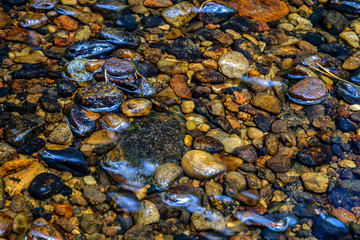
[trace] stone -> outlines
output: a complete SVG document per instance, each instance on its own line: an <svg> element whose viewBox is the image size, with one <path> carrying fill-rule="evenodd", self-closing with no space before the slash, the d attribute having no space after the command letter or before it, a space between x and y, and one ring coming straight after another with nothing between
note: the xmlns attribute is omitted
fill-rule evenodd
<svg viewBox="0 0 360 240"><path fill-rule="evenodd" d="M101 1L96 1L96 2L93 6L92 4L92 9L94 9L94 11L101 14L106 19L115 19L119 17L125 12L129 9L129 6L124 3L125 2L114 0L99 0Z"/></svg>
<svg viewBox="0 0 360 240"><path fill-rule="evenodd" d="M268 22L275 21L282 17L286 16L289 12L289 9L285 3L281 1L277 0L263 0L259 1L247 0L243 0L239 1L231 1L228 3L238 11L239 16L253 19L264 22Z"/></svg>
<svg viewBox="0 0 360 240"><path fill-rule="evenodd" d="M8 236L12 229L13 225L13 219L8 215L4 213L1 213L0 216L0 237L4 238Z"/></svg>
<svg viewBox="0 0 360 240"><path fill-rule="evenodd" d="M2 11L0 13L0 30L2 30L10 27L11 25L11 19L9 15Z"/></svg>
<svg viewBox="0 0 360 240"><path fill-rule="evenodd" d="M235 149L239 147L243 146L243 140L239 138L233 137L231 138L226 138L221 141L221 142L224 146L224 151L231 154L234 150Z"/></svg>
<svg viewBox="0 0 360 240"><path fill-rule="evenodd" d="M252 105L259 108L269 112L271 113L278 114L281 112L282 106L281 108L281 103L279 99L273 95L262 93L257 93L253 98L251 102Z"/></svg>
<svg viewBox="0 0 360 240"><path fill-rule="evenodd" d="M121 114L111 113L110 113L103 115L101 118L101 122L104 127L112 131L119 133L124 131L128 129L130 125L129 119L123 115Z"/></svg>
<svg viewBox="0 0 360 240"><path fill-rule="evenodd" d="M64 149L58 150L45 149L38 153L45 161L49 166L61 171L67 171L76 176L85 176L90 174L89 169L85 161L84 155L79 150L69 147Z"/></svg>
<svg viewBox="0 0 360 240"><path fill-rule="evenodd" d="M37 199L44 199L48 198L57 193L62 189L64 184L63 183L61 179L61 178L54 174L48 173L40 173L32 180L30 186L29 184L28 190L31 196Z"/></svg>
<svg viewBox="0 0 360 240"><path fill-rule="evenodd" d="M68 60L76 59L81 58L101 58L106 55L111 53L116 49L115 45L109 42L104 42L82 41L77 41L77 42L70 44L66 49L64 57Z"/></svg>
<svg viewBox="0 0 360 240"><path fill-rule="evenodd" d="M358 35L354 32L352 31L348 31L350 32L343 32L339 34L339 37L343 39L347 44L354 48L359 48L359 39Z"/></svg>
<svg viewBox="0 0 360 240"><path fill-rule="evenodd" d="M174 59L164 58L166 59L159 60L156 65L160 72L171 75L174 74L185 74L188 70L188 66L189 64L185 61L181 61Z"/></svg>
<svg viewBox="0 0 360 240"><path fill-rule="evenodd" d="M213 156L205 151L197 150L191 150L184 155L181 161L181 165L186 175L193 178L200 180L204 180L212 178L226 171L226 167Z"/></svg>
<svg viewBox="0 0 360 240"><path fill-rule="evenodd" d="M25 28L36 29L40 28L46 25L49 20L48 19L45 14L35 13L29 12L20 19L20 26Z"/></svg>
<svg viewBox="0 0 360 240"><path fill-rule="evenodd" d="M237 78L239 79L245 74L249 71L249 63L248 61L242 53L236 51L232 51L221 56L218 62L219 67L219 71L229 78Z"/></svg>
<svg viewBox="0 0 360 240"><path fill-rule="evenodd" d="M206 2L202 7L199 11L199 12L198 16L200 20L206 23L210 23L215 24L221 22L230 18L234 15L235 15L235 10L232 8L220 3L214 2Z"/></svg>
<svg viewBox="0 0 360 240"><path fill-rule="evenodd" d="M323 173L312 173L308 172L310 173L304 173L301 175L301 179L306 189L312 192L319 193L325 193L327 189L329 184L329 180L327 175Z"/></svg>
<svg viewBox="0 0 360 240"><path fill-rule="evenodd" d="M41 0L31 0L30 3L30 7L37 10L50 10L54 8L57 3L57 0L45 0L47 1Z"/></svg>
<svg viewBox="0 0 360 240"><path fill-rule="evenodd" d="M99 190L95 187L94 186L86 185L83 190L85 199L89 202L94 205L99 204L100 204L106 201L106 195Z"/></svg>
<svg viewBox="0 0 360 240"><path fill-rule="evenodd" d="M184 25L192 19L197 15L197 10L195 6L189 2L181 2L172 6L168 7L162 11L162 16L168 24L172 25L174 27L179 28Z"/></svg>
<svg viewBox="0 0 360 240"><path fill-rule="evenodd" d="M288 90L287 95L290 101L300 104L305 105L312 105L317 104L325 100L328 96L327 88L326 87L324 83L319 79L310 77L305 79L298 82L294 85Z"/></svg>
<svg viewBox="0 0 360 240"><path fill-rule="evenodd" d="M243 191L247 189L247 183L246 179L244 175L240 173L235 171L231 171L231 172L226 173L224 177L226 181L228 181L231 185L235 187L237 191Z"/></svg>
<svg viewBox="0 0 360 240"><path fill-rule="evenodd" d="M143 1L141 0L129 0L128 2L129 8L130 6L131 11L137 14L144 14L148 12L148 9L143 5Z"/></svg>
<svg viewBox="0 0 360 240"><path fill-rule="evenodd" d="M134 219L136 224L138 225L142 225L142 226L154 223L159 222L160 219L160 215L155 204L150 201L147 200L143 200L140 205L140 207L138 211L134 213Z"/></svg>
<svg viewBox="0 0 360 240"><path fill-rule="evenodd" d="M169 7L173 5L173 2L169 0L145 0L144 3L145 6L153 8L164 8Z"/></svg>
<svg viewBox="0 0 360 240"><path fill-rule="evenodd" d="M25 114L11 120L9 124L5 128L5 139L11 144L17 147L29 141L34 138L42 132L44 131L45 127L45 123L44 118L34 114Z"/></svg>
<svg viewBox="0 0 360 240"><path fill-rule="evenodd" d="M125 97L122 91L113 85L109 83L105 82L99 82L97 83L93 83L86 86L78 90L75 96L75 100L77 104L78 104L85 109L93 112L97 112L112 111L118 109L124 98Z"/></svg>
<svg viewBox="0 0 360 240"><path fill-rule="evenodd" d="M340 81L336 83L334 88L338 95L344 99L346 101L351 104L360 104L360 100L359 102L360 96L360 87L341 81Z"/></svg>
<svg viewBox="0 0 360 240"><path fill-rule="evenodd" d="M276 173L280 173L287 172L291 167L291 159L289 155L283 154L277 154L266 161L266 166Z"/></svg>
<svg viewBox="0 0 360 240"><path fill-rule="evenodd" d="M31 239L37 239L42 237L45 238L51 238L55 240L63 240L64 238L61 232L61 230L57 229L54 225L48 222L44 219L43 218L39 218L35 220L33 224L30 228L26 236L26 238Z"/></svg>
<svg viewBox="0 0 360 240"><path fill-rule="evenodd" d="M243 164L243 160L241 159L240 158L225 154L217 154L217 153L213 155L221 162L225 165L228 171L233 171L237 170L238 167Z"/></svg>
<svg viewBox="0 0 360 240"><path fill-rule="evenodd" d="M115 211L120 212L134 212L138 210L140 206L137 196L132 192L127 190L123 190L125 191L117 192L111 192L107 194L109 203Z"/></svg>
<svg viewBox="0 0 360 240"><path fill-rule="evenodd" d="M54 205L54 212L57 214L61 216L65 216L67 218L71 218L69 217L73 216L73 208L71 204L67 203L58 203Z"/></svg>
<svg viewBox="0 0 360 240"><path fill-rule="evenodd" d="M130 99L123 102L121 106L121 110L123 114L127 117L139 117L148 115L150 113L152 106L152 104L150 100L139 98L135 98L137 99Z"/></svg>
<svg viewBox="0 0 360 240"><path fill-rule="evenodd" d="M223 145L220 141L215 138L208 136L198 136L200 137L196 137L193 142L194 148L198 150L202 150L211 153L218 153L223 151L224 150L224 146Z"/></svg>
<svg viewBox="0 0 360 240"><path fill-rule="evenodd" d="M203 83L218 84L223 83L226 81L226 77L222 74L214 70L210 69L203 69L205 70L200 70L194 73L193 77L197 82Z"/></svg>
<svg viewBox="0 0 360 240"><path fill-rule="evenodd" d="M53 20L53 23L59 28L66 29L64 30L71 31L76 31L78 28L78 22L70 17L65 15L61 15Z"/></svg>
<svg viewBox="0 0 360 240"><path fill-rule="evenodd" d="M32 139L24 144L18 147L17 151L22 154L29 155L37 152L43 148L45 147L45 140L41 138L34 138L36 139Z"/></svg>
<svg viewBox="0 0 360 240"><path fill-rule="evenodd" d="M331 34L335 35L339 35L344 29L350 25L350 23L344 15L334 10L330 10L325 15L322 20L322 28Z"/></svg>
<svg viewBox="0 0 360 240"><path fill-rule="evenodd" d="M94 24L99 24L103 23L104 19L101 14L92 12L86 12L71 6L64 5L60 4L57 4L54 9L58 14L65 15L72 17L87 25L91 23Z"/></svg>
<svg viewBox="0 0 360 240"><path fill-rule="evenodd" d="M92 213L88 214L83 214L80 220L80 228L85 232L90 234L100 232L103 226L103 219L99 215Z"/></svg>
<svg viewBox="0 0 360 240"><path fill-rule="evenodd" d="M166 24L164 20L160 17L154 16L146 16L141 19L141 24L142 22L145 26L146 27L151 28L161 26Z"/></svg>
<svg viewBox="0 0 360 240"><path fill-rule="evenodd" d="M172 163L164 163L157 168L154 174L154 180L157 185L162 188L167 187L182 175L182 171L181 167L176 164Z"/></svg>
<svg viewBox="0 0 360 240"><path fill-rule="evenodd" d="M76 136L89 136L95 129L96 125L96 121L89 118L84 111L79 106L70 104L72 105L68 105L64 106L63 111L67 121L71 129Z"/></svg>
<svg viewBox="0 0 360 240"><path fill-rule="evenodd" d="M139 36L135 33L131 32L118 28L115 28L107 27L102 29L101 29L99 33L98 34L98 38L104 40L106 40L106 42L111 43L115 45L119 48L136 49L140 46L141 41Z"/></svg>
<svg viewBox="0 0 360 240"><path fill-rule="evenodd" d="M170 85L171 87L174 91L176 95L182 98L189 99L193 98L192 97L191 91L189 86L187 84L186 79L183 75L177 74L175 74L170 80Z"/></svg>
<svg viewBox="0 0 360 240"><path fill-rule="evenodd" d="M296 154L296 158L302 163L308 166L319 166L327 164L331 161L332 155L330 147L327 145L323 145L319 146L312 146L304 149L300 151Z"/></svg>
<svg viewBox="0 0 360 240"><path fill-rule="evenodd" d="M169 44L166 50L168 52L173 55L174 55L179 59L196 59L200 58L201 54L200 50L198 49L196 45L191 39L187 38L177 38L177 39Z"/></svg>
<svg viewBox="0 0 360 240"><path fill-rule="evenodd" d="M69 144L73 141L73 137L74 138L69 125L66 123L60 123L51 133L48 138L49 141L56 144L65 145Z"/></svg>
<svg viewBox="0 0 360 240"><path fill-rule="evenodd" d="M45 62L48 58L46 57L42 51L38 50L24 56L20 56L14 59L15 62L17 63L21 63L36 64Z"/></svg>
<svg viewBox="0 0 360 240"><path fill-rule="evenodd" d="M264 133L260 130L254 127L250 127L247 131L247 136L251 139L262 139L264 135Z"/></svg>
<svg viewBox="0 0 360 240"><path fill-rule="evenodd" d="M234 155L239 157L246 162L250 163L254 163L255 162L257 158L257 154L255 149L253 146L249 145L246 146L238 147L233 150L233 153Z"/></svg>
<svg viewBox="0 0 360 240"><path fill-rule="evenodd" d="M123 28L127 29L125 30L133 31L137 29L139 24L136 20L136 17L127 15L123 15L125 16L121 16L115 20L115 26ZM146 11L148 10L144 7Z"/></svg>
<svg viewBox="0 0 360 240"><path fill-rule="evenodd" d="M211 213L211 217L207 218L201 213L193 213L190 220L191 224L194 228L197 231L202 231L215 230L220 231L224 229L225 229L226 224L225 219L222 214L218 211L212 211Z"/></svg>

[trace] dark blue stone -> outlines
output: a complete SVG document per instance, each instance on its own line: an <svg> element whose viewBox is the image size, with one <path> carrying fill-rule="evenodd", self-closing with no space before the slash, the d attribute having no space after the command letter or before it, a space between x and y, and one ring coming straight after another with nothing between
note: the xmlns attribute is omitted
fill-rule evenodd
<svg viewBox="0 0 360 240"><path fill-rule="evenodd" d="M109 42L104 42L96 41L98 42L86 41L77 41L67 47L65 53L64 57L68 60L71 60L75 58L102 58L111 53L116 49L115 45Z"/></svg>
<svg viewBox="0 0 360 240"><path fill-rule="evenodd" d="M25 102L21 104L7 103L4 104L4 111L11 112L18 112L24 114L32 113L34 114L36 113L37 105L32 103L26 102Z"/></svg>
<svg viewBox="0 0 360 240"><path fill-rule="evenodd" d="M263 132L267 132L270 131L272 123L272 120L268 117L262 116L258 116L254 118L256 126L262 130Z"/></svg>
<svg viewBox="0 0 360 240"><path fill-rule="evenodd" d="M331 0L329 6L338 10L344 12L352 14L360 14L360 1L356 0Z"/></svg>
<svg viewBox="0 0 360 240"><path fill-rule="evenodd" d="M351 56L351 48L348 46L336 43L326 43L318 46L318 51L324 53L328 54L331 56L343 61L349 57Z"/></svg>
<svg viewBox="0 0 360 240"><path fill-rule="evenodd" d="M346 101L351 104L360 104L360 87L341 81L340 81L335 84L335 89L336 93Z"/></svg>
<svg viewBox="0 0 360 240"><path fill-rule="evenodd" d="M61 179L61 178L54 174L48 173L41 173L34 178L29 187L28 190L31 196L37 199L45 199L50 197L55 194L56 194L61 191L61 190L64 185Z"/></svg>
<svg viewBox="0 0 360 240"><path fill-rule="evenodd" d="M331 146L331 148L333 155L338 156L336 157L342 158L344 154L341 148L338 144L335 144Z"/></svg>
<svg viewBox="0 0 360 240"><path fill-rule="evenodd" d="M0 97L4 97L7 93L9 90L9 88L5 87L0 87Z"/></svg>
<svg viewBox="0 0 360 240"><path fill-rule="evenodd" d="M123 28L127 29L125 30L133 31L137 29L139 24L136 20L136 17L132 15L126 15L124 16L120 16L115 22L115 26Z"/></svg>
<svg viewBox="0 0 360 240"><path fill-rule="evenodd" d="M353 73L350 78L350 80L351 82L356 84L359 85L360 85L360 67L358 67Z"/></svg>
<svg viewBox="0 0 360 240"><path fill-rule="evenodd" d="M315 46L316 46L326 43L325 38L321 36L321 35L317 33L313 33L309 32L310 33L306 33L302 39L305 41L309 42L310 43Z"/></svg>
<svg viewBox="0 0 360 240"><path fill-rule="evenodd" d="M70 147L65 149L59 150L52 150L46 149L38 153L45 161L49 166L58 170L63 171L67 171L71 173L76 176L85 176L90 174L89 168L85 162L85 159L81 151L74 148Z"/></svg>
<svg viewBox="0 0 360 240"><path fill-rule="evenodd" d="M338 117L336 121L336 123L339 129L343 132L352 132L356 130L356 127L350 122L346 119L342 117Z"/></svg>
<svg viewBox="0 0 360 240"><path fill-rule="evenodd" d="M320 239L333 240L337 240L342 238L349 234L348 229L345 224L338 220L338 219L325 215L321 213L321 214L315 217L313 221L314 222L312 230L313 235L317 238Z"/></svg>
<svg viewBox="0 0 360 240"><path fill-rule="evenodd" d="M150 28L151 28L159 26L166 24L164 20L160 17L154 16L146 16L141 19L142 24L146 25L144 26Z"/></svg>
<svg viewBox="0 0 360 240"><path fill-rule="evenodd" d="M328 31L330 34L335 35L339 35L346 27L350 26L350 21L342 14L334 10L330 10L325 14L324 15L322 19L321 26L324 30Z"/></svg>
<svg viewBox="0 0 360 240"><path fill-rule="evenodd" d="M323 7L319 7L315 9L313 13L309 18L310 22L312 23L314 27L318 25L326 14L327 14L327 12Z"/></svg>
<svg viewBox="0 0 360 240"><path fill-rule="evenodd" d="M35 138L17 148L17 151L22 154L29 155L39 151L40 150L45 147L45 140L41 138Z"/></svg>
<svg viewBox="0 0 360 240"><path fill-rule="evenodd" d="M235 17L237 18L233 18L225 22L221 25L221 30L225 32L226 29L231 29L238 32L243 33L248 32L252 32L255 28L255 26L253 22L246 18L240 17Z"/></svg>
<svg viewBox="0 0 360 240"><path fill-rule="evenodd" d="M70 81L64 79L60 79L62 80L57 81L57 92L60 97L69 97L73 95L78 88L77 85Z"/></svg>

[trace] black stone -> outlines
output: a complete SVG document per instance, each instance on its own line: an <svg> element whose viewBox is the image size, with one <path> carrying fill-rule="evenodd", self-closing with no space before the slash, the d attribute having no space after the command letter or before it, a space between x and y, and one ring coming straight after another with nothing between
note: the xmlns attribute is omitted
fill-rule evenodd
<svg viewBox="0 0 360 240"><path fill-rule="evenodd" d="M319 239L336 240L342 239L347 235L349 235L348 229L344 223L337 219L329 216L325 216L325 215L321 213L320 215L314 217L313 221L313 225L312 232L315 237Z"/></svg>
<svg viewBox="0 0 360 240"><path fill-rule="evenodd" d="M188 38L178 38L169 45L166 50L171 54L175 55L177 58L182 59L196 59L200 58L201 54L201 52L200 51L192 40Z"/></svg>
<svg viewBox="0 0 360 240"><path fill-rule="evenodd" d="M111 41L106 42L96 41L98 42L88 41L77 41L67 47L65 53L64 57L68 60L71 60L75 58L102 58L106 57L116 49L115 45L111 43Z"/></svg>
<svg viewBox="0 0 360 240"><path fill-rule="evenodd" d="M336 93L346 101L351 104L359 104L360 102L360 87L356 86L353 85L342 81L338 81L335 85L335 87Z"/></svg>
<svg viewBox="0 0 360 240"><path fill-rule="evenodd" d="M17 151L22 154L29 155L39 151L40 150L45 147L45 140L41 138L35 138L17 148Z"/></svg>
<svg viewBox="0 0 360 240"><path fill-rule="evenodd" d="M44 118L34 114L24 114L20 116L11 120L6 126L4 130L5 138L8 142L16 147L18 147L32 139L41 133L45 130L45 123Z"/></svg>
<svg viewBox="0 0 360 240"><path fill-rule="evenodd" d="M0 97L4 97L7 93L9 90L9 88L5 87L0 87Z"/></svg>
<svg viewBox="0 0 360 240"><path fill-rule="evenodd" d="M335 144L331 146L331 148L333 155L338 156L336 157L342 158L344 154L341 148L338 144Z"/></svg>
<svg viewBox="0 0 360 240"><path fill-rule="evenodd" d="M140 45L141 43L140 37L136 34L135 33L126 31L119 28L113 28L107 27L102 29L101 30L98 35L98 38L102 40L106 40L107 43L110 43L115 45L119 48L124 48L136 50Z"/></svg>
<svg viewBox="0 0 360 240"><path fill-rule="evenodd" d="M360 123L360 113L358 112L353 112L350 116L350 120L354 121L352 122Z"/></svg>
<svg viewBox="0 0 360 240"><path fill-rule="evenodd" d="M28 190L31 196L37 199L44 199L48 198L57 193L60 192L64 184L63 183L61 179L61 178L54 174L48 173L41 173L34 178L29 187Z"/></svg>
<svg viewBox="0 0 360 240"><path fill-rule="evenodd" d="M141 19L141 23L145 25L145 27L151 28L159 26L166 24L164 20L160 17L154 16L146 16Z"/></svg>
<svg viewBox="0 0 360 240"><path fill-rule="evenodd" d="M332 156L331 149L328 145L321 145L319 146L312 146L304 149L300 151L296 154L296 157L299 161L305 165L310 166L319 166L327 164L331 161Z"/></svg>
<svg viewBox="0 0 360 240"><path fill-rule="evenodd" d="M61 80L57 81L57 92L60 97L69 97L73 95L78 88L77 85L70 81L63 79L59 79Z"/></svg>
<svg viewBox="0 0 360 240"><path fill-rule="evenodd" d="M336 43L326 43L324 44L320 44L322 45L318 46L318 52L320 52L328 54L331 56L343 61L347 59L347 58L351 56L351 49L349 46Z"/></svg>
<svg viewBox="0 0 360 240"><path fill-rule="evenodd" d="M334 35L339 35L344 29L350 25L350 21L342 14L334 10L330 10L324 16L321 23L321 27L325 30Z"/></svg>
<svg viewBox="0 0 360 240"><path fill-rule="evenodd" d="M145 60L146 61L140 61L137 63L136 64L138 72L143 76L147 78L153 77L157 75L158 74L158 70L155 64L154 64L149 61Z"/></svg>
<svg viewBox="0 0 360 240"><path fill-rule="evenodd" d="M360 67L358 67L352 74L349 80L351 80L349 81L355 84L360 85Z"/></svg>
<svg viewBox="0 0 360 240"><path fill-rule="evenodd" d="M208 114L208 109L207 111L206 103L203 99L199 98L200 99L193 99L195 106L194 110L198 113L205 116Z"/></svg>
<svg viewBox="0 0 360 240"><path fill-rule="evenodd" d="M92 4L92 9L96 12L100 13L105 19L116 19L116 18L121 16L123 12L126 12L129 8L129 6L124 2L126 1L112 0L98 0L93 6Z"/></svg>
<svg viewBox="0 0 360 240"><path fill-rule="evenodd" d="M310 123L312 123L314 119L318 118L319 117L325 116L325 107L322 105L319 104L311 106L305 108L304 111Z"/></svg>
<svg viewBox="0 0 360 240"><path fill-rule="evenodd" d="M43 67L39 67L37 68L25 68L12 72L11 75L13 79L29 79L36 78L47 77L49 72L49 70Z"/></svg>
<svg viewBox="0 0 360 240"><path fill-rule="evenodd" d="M325 38L320 35L321 34L309 32L304 35L302 39L305 41L309 42L310 43L315 46L316 46L326 43L326 42Z"/></svg>
<svg viewBox="0 0 360 240"><path fill-rule="evenodd" d="M234 50L242 53L245 57L251 61L254 61L254 57L260 55L260 49L258 46L246 39L242 39L238 40L235 40L233 44L233 48Z"/></svg>
<svg viewBox="0 0 360 240"><path fill-rule="evenodd" d="M132 31L136 30L138 28L139 24L136 20L136 17L132 15L124 15L126 16L121 16L115 20L115 26L119 27L124 28L127 30Z"/></svg>
<svg viewBox="0 0 360 240"><path fill-rule="evenodd" d="M210 23L215 24L226 20L230 18L235 15L236 11L232 8L217 2L208 2L201 8L199 12L199 16L200 20L206 23Z"/></svg>
<svg viewBox="0 0 360 240"><path fill-rule="evenodd" d="M263 116L256 116L254 120L257 127L261 129L263 132L267 132L270 131L272 123L272 122L271 118Z"/></svg>
<svg viewBox="0 0 360 240"><path fill-rule="evenodd" d="M65 116L68 123L75 135L82 137L90 135L95 129L96 125L96 121L92 120L89 119L79 106L75 105L70 105L72 106L65 106L64 113Z"/></svg>
<svg viewBox="0 0 360 240"><path fill-rule="evenodd" d="M326 16L328 12L322 7L319 7L315 9L313 13L309 18L308 20L312 23L314 27L321 23L321 22L325 15Z"/></svg>
<svg viewBox="0 0 360 240"><path fill-rule="evenodd" d="M329 6L342 12L344 12L352 14L360 14L360 2L357 0L332 0L329 2Z"/></svg>
<svg viewBox="0 0 360 240"><path fill-rule="evenodd" d="M28 1L29 0L1 0L0 2L3 2L9 5L17 5L17 6L26 4Z"/></svg>
<svg viewBox="0 0 360 240"><path fill-rule="evenodd" d="M351 122L346 119L342 117L338 117L336 120L337 127L343 132L354 132L356 130L356 126L354 126Z"/></svg>
<svg viewBox="0 0 360 240"><path fill-rule="evenodd" d="M246 18L240 17L235 17L225 22L221 25L221 29L224 33L226 29L231 29L237 32L243 33L252 32L255 28L255 26L253 22Z"/></svg>
<svg viewBox="0 0 360 240"><path fill-rule="evenodd" d="M59 150L55 150L45 149L38 153L45 161L49 166L58 170L63 171L67 171L71 173L76 176L85 176L90 174L89 168L85 162L85 159L81 151L74 148L70 147L65 149Z"/></svg>
<svg viewBox="0 0 360 240"><path fill-rule="evenodd" d="M217 139L213 137L207 136L199 136L194 139L193 144L194 148L198 150L202 150L208 152L212 154L215 153L219 153L223 151L224 149L224 145Z"/></svg>
<svg viewBox="0 0 360 240"><path fill-rule="evenodd" d="M57 99L49 97L43 96L40 99L41 104L44 110L51 113L56 112L62 111L61 110L61 106Z"/></svg>
<svg viewBox="0 0 360 240"><path fill-rule="evenodd" d="M217 126L224 130L225 132L230 133L232 132L232 127L228 119L224 117L222 117L220 116L215 118L211 116L209 116L209 120L215 124Z"/></svg>

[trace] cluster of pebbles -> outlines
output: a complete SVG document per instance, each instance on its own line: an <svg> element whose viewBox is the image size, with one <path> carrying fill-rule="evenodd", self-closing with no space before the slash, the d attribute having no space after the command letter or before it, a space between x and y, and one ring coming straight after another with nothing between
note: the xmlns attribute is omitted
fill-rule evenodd
<svg viewBox="0 0 360 240"><path fill-rule="evenodd" d="M126 0L0 0L0 239L19 240L25 239L60 240L82 239L99 240L148 240L224 239L237 240L266 239L360 239L360 55L359 46L360 24L360 2L356 0L238 0L234 1Z"/></svg>

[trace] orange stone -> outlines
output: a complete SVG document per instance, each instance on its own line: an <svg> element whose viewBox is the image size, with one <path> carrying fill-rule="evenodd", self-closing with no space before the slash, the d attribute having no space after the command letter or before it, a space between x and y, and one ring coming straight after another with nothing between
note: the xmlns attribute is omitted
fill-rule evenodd
<svg viewBox="0 0 360 240"><path fill-rule="evenodd" d="M66 15L61 15L53 20L54 24L58 27L69 31L74 31L78 29L78 21Z"/></svg>
<svg viewBox="0 0 360 240"><path fill-rule="evenodd" d="M283 1L279 0L237 0L235 1L230 1L229 4L237 10L240 16L254 19L259 21L268 22L275 21L282 17L286 16L289 12L287 5Z"/></svg>
<svg viewBox="0 0 360 240"><path fill-rule="evenodd" d="M36 160L34 159L20 159L18 160L14 160L6 162L0 167L0 175L1 177L5 177L6 176L22 170L26 168L30 165Z"/></svg>
<svg viewBox="0 0 360 240"><path fill-rule="evenodd" d="M173 2L170 0L145 0L143 4L144 4L144 6L152 8L164 8L169 7L173 5Z"/></svg>
<svg viewBox="0 0 360 240"><path fill-rule="evenodd" d="M62 204L58 204L58 203L54 205L54 212L59 215L64 216L67 218L70 218L73 214L73 208L71 204L65 204L67 203Z"/></svg>
<svg viewBox="0 0 360 240"><path fill-rule="evenodd" d="M182 98L189 99L193 98L192 97L191 91L189 86L188 86L186 81L185 76L179 74L175 74L170 80L170 85L171 87L174 91L176 95Z"/></svg>
<svg viewBox="0 0 360 240"><path fill-rule="evenodd" d="M27 239L31 240L38 239L44 239L59 240L63 240L64 238L60 230L50 223L48 223L45 219L41 218L40 218L36 220L35 221L33 225L30 229L27 235Z"/></svg>
<svg viewBox="0 0 360 240"><path fill-rule="evenodd" d="M243 162L243 160L237 157L232 156L220 153L215 153L214 156L221 162L225 165L228 171L236 171L236 170Z"/></svg>

